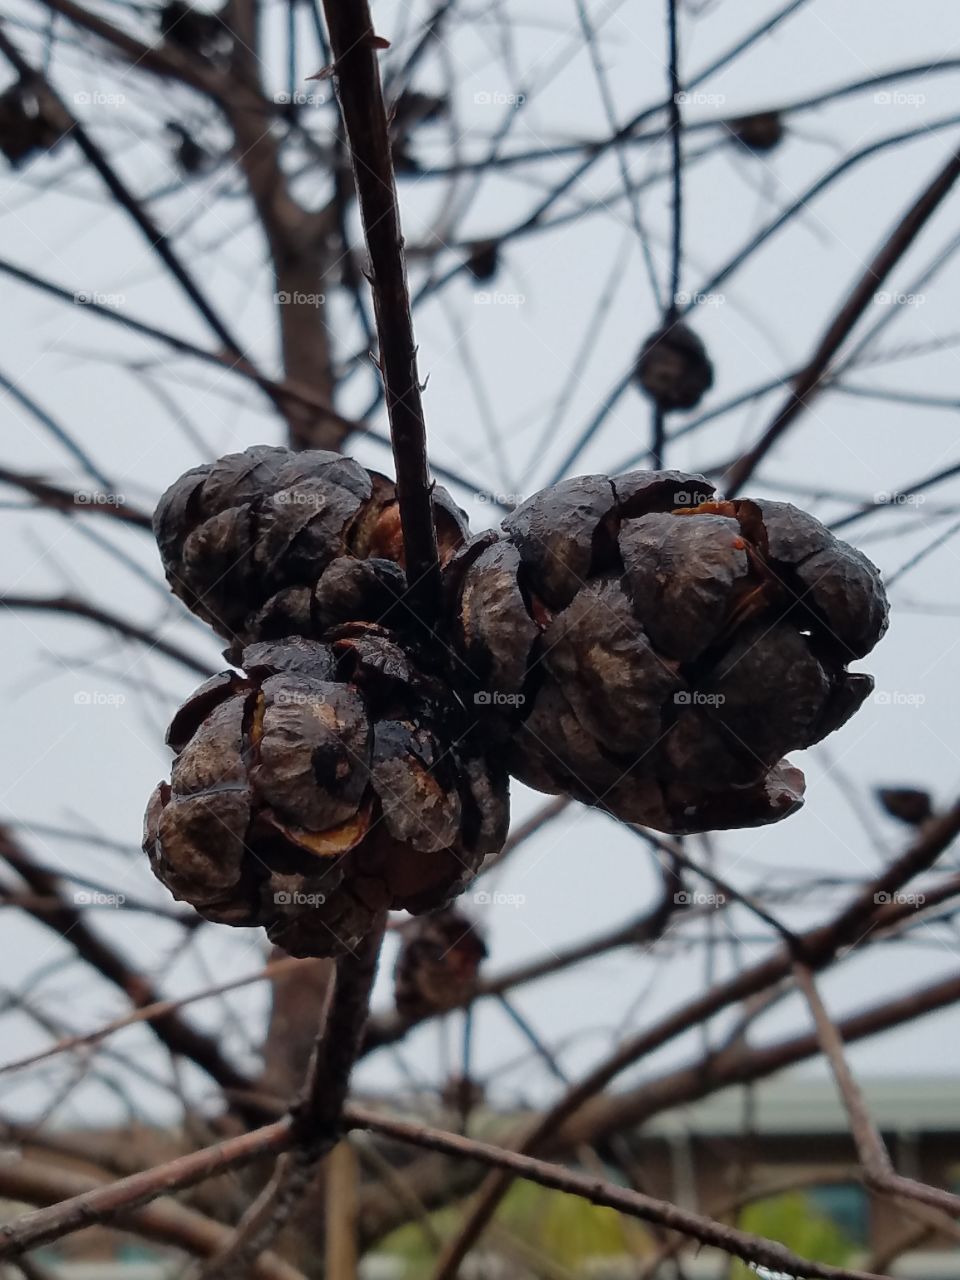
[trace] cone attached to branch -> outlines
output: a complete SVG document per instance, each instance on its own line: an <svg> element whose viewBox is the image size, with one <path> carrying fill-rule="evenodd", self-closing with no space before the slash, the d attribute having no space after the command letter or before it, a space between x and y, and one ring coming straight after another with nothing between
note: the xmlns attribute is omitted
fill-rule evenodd
<svg viewBox="0 0 960 1280"><path fill-rule="evenodd" d="M390 622L406 587L396 486L387 478L333 452L314 450L298 452L261 445L186 472L162 497L154 517L154 527L169 585L191 610L233 643L233 659L246 643L292 635L321 637L330 626L353 621ZM442 557L448 558L466 537L466 518L444 489L433 489L433 510Z"/></svg>
<svg viewBox="0 0 960 1280"><path fill-rule="evenodd" d="M456 576L456 642L477 683L473 698L491 733L505 742L512 773L538 790L568 794L628 821L675 833L757 825L779 820L802 803L803 776L781 757L822 739L849 719L873 687L869 676L848 672L847 663L868 653L886 628L886 601L878 572L866 558L830 534L818 521L789 504L762 500L717 501L704 477L673 472L637 472L614 478L589 476L563 482L535 496L506 518L501 538L474 540L447 569Z"/></svg>
<svg viewBox="0 0 960 1280"><path fill-rule="evenodd" d="M264 925L272 941L296 956L334 955L353 948L388 909L431 910L449 901L472 879L485 856L500 849L509 823L506 774L493 770L467 739L462 712L441 681L424 674L410 653L380 628L358 623L327 644L297 638L251 646L243 655L243 673L226 672L205 683L176 714L167 737L176 754L169 782L158 785L147 812L144 846L155 872L177 898L190 902L206 919L236 925Z"/></svg>

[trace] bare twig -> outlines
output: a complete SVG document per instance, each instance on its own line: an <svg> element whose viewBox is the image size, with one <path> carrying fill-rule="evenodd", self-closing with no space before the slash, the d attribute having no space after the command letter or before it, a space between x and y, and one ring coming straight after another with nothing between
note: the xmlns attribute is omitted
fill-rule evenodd
<svg viewBox="0 0 960 1280"><path fill-rule="evenodd" d="M391 429L410 595L422 620L429 625L435 620L439 598L439 558L432 512L421 392L389 135L378 66L378 49L383 45L376 35L366 0L346 6L334 0L324 0L324 11L330 36L338 94L351 152L355 180L368 251L380 350L379 359Z"/></svg>
<svg viewBox="0 0 960 1280"><path fill-rule="evenodd" d="M279 1160L272 1179L244 1215L232 1240L203 1271L204 1280L222 1280L240 1274L276 1238L306 1194L321 1161L337 1143L342 1129L342 1113L351 1071L359 1048L383 935L383 926L363 940L356 952L339 958L329 1011L321 1018L321 1029L303 1094L291 1110L291 1150Z"/></svg>
<svg viewBox="0 0 960 1280"><path fill-rule="evenodd" d="M823 336L808 364L794 379L789 395L757 442L730 467L722 481L722 488L728 496L734 495L754 472L759 464L819 390L828 371L832 360L888 275L908 250L922 229L950 191L960 173L960 153L954 152L935 177L899 222L866 269Z"/></svg>

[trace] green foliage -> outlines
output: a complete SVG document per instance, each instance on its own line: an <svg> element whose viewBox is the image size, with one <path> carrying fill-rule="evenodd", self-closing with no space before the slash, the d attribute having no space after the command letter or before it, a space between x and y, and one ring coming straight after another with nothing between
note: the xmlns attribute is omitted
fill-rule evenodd
<svg viewBox="0 0 960 1280"><path fill-rule="evenodd" d="M612 1209L595 1206L575 1196L549 1190L528 1182L518 1181L512 1187L497 1215L496 1223L518 1241L544 1258L572 1270L590 1258L606 1257L646 1251L652 1247L642 1225L626 1221ZM411 1278L424 1275L435 1255L421 1227L412 1224L399 1229L384 1240L378 1252L404 1259L407 1265L406 1274ZM430 1215L430 1223L439 1238L445 1239L456 1230L462 1219L460 1207ZM496 1248L495 1228L488 1237L491 1247Z"/></svg>
<svg viewBox="0 0 960 1280"><path fill-rule="evenodd" d="M802 1256L817 1261L839 1266L847 1264L858 1248L828 1215L819 1210L806 1195L800 1192L791 1192L754 1203L743 1210L738 1225L744 1230L778 1241ZM738 1261L734 1266L733 1280L755 1280L755 1273Z"/></svg>

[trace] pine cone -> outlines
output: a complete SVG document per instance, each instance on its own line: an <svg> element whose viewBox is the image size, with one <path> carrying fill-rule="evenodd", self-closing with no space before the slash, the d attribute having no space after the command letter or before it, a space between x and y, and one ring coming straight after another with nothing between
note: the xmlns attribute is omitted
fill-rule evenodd
<svg viewBox="0 0 960 1280"><path fill-rule="evenodd" d="M531 498L503 521L503 537L487 535L467 545L446 569L457 617L455 642L475 680L474 700L491 736L505 741L510 772L539 791L566 793L628 821L675 833L757 825L781 819L802 803L803 776L780 757L817 742L849 719L873 687L869 676L847 672L847 663L868 653L886 629L887 607L878 572L868 560L791 504L761 500L715 501L704 477L673 472L635 472L619 477L589 476L563 482Z"/></svg>
<svg viewBox="0 0 960 1280"><path fill-rule="evenodd" d="M684 410L694 408L713 384L713 368L701 339L684 323L675 321L658 330L647 339L639 356L635 376L640 386L662 411Z"/></svg>
<svg viewBox="0 0 960 1280"><path fill-rule="evenodd" d="M467 1003L475 990L480 967L488 952L477 927L455 907L421 917L405 928L394 972L394 990L397 1010L405 1019L418 1019L432 1012L457 1007Z"/></svg>
<svg viewBox="0 0 960 1280"><path fill-rule="evenodd" d="M462 709L440 680L424 673L425 665L381 628L360 624L343 628L325 644L299 638L256 644L243 652L244 673L224 672L202 685L175 715L167 737L176 754L169 782L158 785L147 812L144 841L154 872L178 899L189 901L206 919L236 925L264 925L272 941L295 956L333 955L354 947L388 908L419 912L443 906L472 879L485 856L501 848L509 821L506 776L491 768L467 738Z"/></svg>
<svg viewBox="0 0 960 1280"><path fill-rule="evenodd" d="M298 452L260 445L189 471L163 494L154 517L154 528L169 585L194 613L232 642L231 660L238 658L244 644L293 635L321 637L330 626L353 621L392 622L391 612L405 589L402 541L395 483L336 453L314 450ZM433 489L434 515L443 559L447 559L466 537L466 519L444 489Z"/></svg>

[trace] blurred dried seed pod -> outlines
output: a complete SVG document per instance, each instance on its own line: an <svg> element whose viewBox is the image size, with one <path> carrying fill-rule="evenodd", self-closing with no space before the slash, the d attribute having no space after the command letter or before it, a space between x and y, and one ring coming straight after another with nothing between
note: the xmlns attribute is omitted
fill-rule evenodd
<svg viewBox="0 0 960 1280"><path fill-rule="evenodd" d="M473 279L479 282L487 282L493 279L499 268L499 243L495 240L487 240L477 242L470 246L470 252L466 262L466 267Z"/></svg>
<svg viewBox="0 0 960 1280"><path fill-rule="evenodd" d="M184 0L168 0L159 10L159 31L162 38L182 50L207 61L223 64L229 57L233 47L233 36L231 30L218 13L195 8Z"/></svg>
<svg viewBox="0 0 960 1280"><path fill-rule="evenodd" d="M455 907L417 918L404 927L394 972L394 992L397 1011L405 1019L419 1019L431 1013L455 1008L467 1003L475 991L481 964L487 955L487 948L476 925Z"/></svg>
<svg viewBox="0 0 960 1280"><path fill-rule="evenodd" d="M812 745L847 721L873 688L870 677L846 669L875 645L886 628L887 605L879 573L867 559L792 504L758 500L717 501L703 476L639 472L617 477L585 476L537 494L503 521L503 540L475 540L450 565L455 643L479 690L474 703L488 733L505 741L511 773L538 790L571 795L623 819L678 833L777 821L802 803L803 775L781 759L787 752Z"/></svg>
<svg viewBox="0 0 960 1280"><path fill-rule="evenodd" d="M236 925L264 925L273 943L298 956L334 955L353 948L389 908L417 912L439 908L458 894L505 839L509 816L506 774L489 764L470 740L461 707L439 679L423 674L424 664L379 627L347 626L328 644L297 638L253 645L243 653L243 673L225 672L204 683L174 716L167 739L176 753L169 782L156 788L146 815L144 845L155 873L177 898L190 902L206 919Z"/></svg>
<svg viewBox="0 0 960 1280"><path fill-rule="evenodd" d="M785 132L782 116L777 111L769 110L746 115L732 120L728 123L728 127L735 141L746 150L757 153L766 153L776 148L782 140Z"/></svg>
<svg viewBox="0 0 960 1280"><path fill-rule="evenodd" d="M934 811L930 794L926 790L906 787L884 787L877 789L876 794L881 806L889 815L910 826L921 826L933 816Z"/></svg>
<svg viewBox="0 0 960 1280"><path fill-rule="evenodd" d="M674 321L659 329L647 339L638 358L635 377L640 386L662 411L687 410L694 408L713 384L713 368L702 341L691 328L681 321Z"/></svg>
<svg viewBox="0 0 960 1280"><path fill-rule="evenodd" d="M51 116L49 105L23 84L17 81L0 94L0 151L14 168L38 153L51 151L65 135L65 131Z"/></svg>
<svg viewBox="0 0 960 1280"><path fill-rule="evenodd" d="M165 492L154 514L154 528L169 585L188 607L233 644L232 661L246 643L293 634L320 636L331 621L383 621L404 591L402 538L395 483L334 452L258 446L188 471ZM464 541L467 520L446 491L438 487L433 492L434 516L442 559L447 560ZM356 569L355 561L370 561L373 570Z"/></svg>

